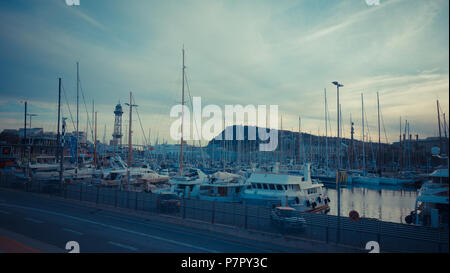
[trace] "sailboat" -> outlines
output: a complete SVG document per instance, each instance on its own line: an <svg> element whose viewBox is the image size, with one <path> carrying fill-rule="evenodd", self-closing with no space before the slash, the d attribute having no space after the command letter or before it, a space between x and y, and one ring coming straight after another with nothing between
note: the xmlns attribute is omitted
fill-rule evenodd
<svg viewBox="0 0 450 273"><path fill-rule="evenodd" d="M155 193L161 194L170 193L175 193L179 197L190 198L199 196L200 185L208 182L209 178L204 172L197 168L191 168L183 169L183 147L184 143L183 134L183 129L184 111L182 111L181 126L181 132L180 155L180 166L179 170L178 175L172 177L168 182L170 188L156 191ZM185 68L185 64L184 60L185 52L183 46L182 53L182 106L184 110L185 101L184 94Z"/></svg>
<svg viewBox="0 0 450 273"><path fill-rule="evenodd" d="M379 179L373 174L367 172L366 169L366 165L365 144L365 125L364 120L365 122L364 101L363 95L361 92L361 101L362 109L361 107L362 119L362 155L362 172L360 173L354 173L351 175L351 179L353 183L358 184L379 185Z"/></svg>
<svg viewBox="0 0 450 273"><path fill-rule="evenodd" d="M361 94L362 106L362 120L363 138L362 142L363 152L363 168L361 174L357 173L352 175L352 180L354 183L374 185L402 185L413 184L415 183L414 179L403 178L397 177L387 177L382 175L382 165L381 158L382 154L381 147L381 138L380 115L379 94L377 91L377 97L378 119L378 151L377 174L367 173L366 170L365 152L364 145L365 145L364 124L365 117L364 113L364 109L363 94Z"/></svg>

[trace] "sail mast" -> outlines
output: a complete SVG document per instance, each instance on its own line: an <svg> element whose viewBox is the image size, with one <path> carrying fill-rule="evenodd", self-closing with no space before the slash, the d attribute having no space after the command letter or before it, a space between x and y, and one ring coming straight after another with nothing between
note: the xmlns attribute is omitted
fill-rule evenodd
<svg viewBox="0 0 450 273"><path fill-rule="evenodd" d="M78 62L76 63L77 69L77 116L76 135L77 136L76 143L76 165L75 172L77 175L78 171L78 166L79 148L79 64Z"/></svg>
<svg viewBox="0 0 450 273"><path fill-rule="evenodd" d="M95 120L94 127L95 125L94 132L94 166L96 170L97 168L97 112L95 112Z"/></svg>
<svg viewBox="0 0 450 273"><path fill-rule="evenodd" d="M328 127L328 121L327 123L328 118L327 103L326 88L324 88L324 94L325 112L325 134L325 141L326 159L326 169L328 172L328 135L327 131Z"/></svg>
<svg viewBox="0 0 450 273"><path fill-rule="evenodd" d="M379 94L377 91L377 99L378 117L378 167L379 171L378 172L381 177L381 172L382 168L381 163L382 159L381 150L381 139L380 122L380 116L379 99Z"/></svg>
<svg viewBox="0 0 450 273"><path fill-rule="evenodd" d="M440 113L439 104L439 100L437 100L437 107L438 121L439 135L440 149L440 153L438 154L442 155L442 147L443 149L442 141L441 130Z"/></svg>
<svg viewBox="0 0 450 273"><path fill-rule="evenodd" d="M298 143L298 162L297 162L300 167L301 163L301 118L299 115L299 126Z"/></svg>
<svg viewBox="0 0 450 273"><path fill-rule="evenodd" d="M63 149L61 146L61 141L60 126L61 106L61 78L59 78L58 81L59 85L58 92L58 112L57 131L57 146L58 144L57 153L59 157L60 155L60 163L59 178L59 182L62 183L63 181L63 168L62 170L63 164L63 152L61 155L61 149Z"/></svg>
<svg viewBox="0 0 450 273"><path fill-rule="evenodd" d="M363 94L361 93L362 111L362 152L363 156L362 161L362 168L363 174L365 171L365 163L366 165L365 158L365 133L364 126L365 128L364 121L364 109Z"/></svg>
<svg viewBox="0 0 450 273"><path fill-rule="evenodd" d="M399 172L403 171L402 170L402 127L401 116L400 116L399 133L400 133L399 138Z"/></svg>
<svg viewBox="0 0 450 273"><path fill-rule="evenodd" d="M283 131L282 119L282 115L281 117L281 124L280 139L281 140L280 145L279 161L280 167L281 167L282 162L283 142L282 136L283 132L282 129Z"/></svg>
<svg viewBox="0 0 450 273"><path fill-rule="evenodd" d="M183 136L184 132L183 130L184 112L184 80L185 76L184 75L185 71L184 56L184 47L183 45L182 54L182 111L181 130L181 136L180 155L180 166L179 175L182 175L183 167L183 141L184 143Z"/></svg>

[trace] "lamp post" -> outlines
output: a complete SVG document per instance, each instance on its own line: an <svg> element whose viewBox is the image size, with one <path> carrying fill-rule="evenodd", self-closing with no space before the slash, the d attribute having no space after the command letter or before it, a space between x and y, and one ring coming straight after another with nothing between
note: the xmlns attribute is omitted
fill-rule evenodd
<svg viewBox="0 0 450 273"><path fill-rule="evenodd" d="M337 169L336 173L337 183L337 197L338 223L338 227L337 240L339 243L340 225L340 173L340 160L341 162L340 155L341 146L340 133L340 111L339 92L339 88L345 86L336 81L335 81L331 83L335 85L336 85L337 89L337 147Z"/></svg>

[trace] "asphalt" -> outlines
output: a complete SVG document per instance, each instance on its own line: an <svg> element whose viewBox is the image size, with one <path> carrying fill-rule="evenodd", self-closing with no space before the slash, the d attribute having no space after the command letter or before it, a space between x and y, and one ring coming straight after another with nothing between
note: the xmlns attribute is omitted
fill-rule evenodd
<svg viewBox="0 0 450 273"><path fill-rule="evenodd" d="M210 231L201 230L179 225L154 221L142 216L129 215L119 211L105 210L85 205L81 203L72 202L29 193L0 188L0 252L65 252L74 251L69 246L66 250L66 244L72 241L77 243L70 243L78 246L81 253L222 253L239 253L302 252L301 250L283 247L259 241L245 240L241 238Z"/></svg>

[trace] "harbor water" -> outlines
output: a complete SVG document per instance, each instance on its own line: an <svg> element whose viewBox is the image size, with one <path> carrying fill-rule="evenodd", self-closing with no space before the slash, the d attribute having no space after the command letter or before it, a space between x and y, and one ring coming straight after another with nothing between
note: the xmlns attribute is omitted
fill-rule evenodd
<svg viewBox="0 0 450 273"><path fill-rule="evenodd" d="M387 187L373 186L371 187L354 185L354 186L349 185L341 188L341 216L348 216L351 210L356 210L361 218L372 218L385 221L399 223L405 223L404 218L413 210L417 196L417 189L412 188L408 189L397 187ZM333 215L337 215L337 189L331 185L326 185L325 190L326 195L328 195L332 201L330 204L330 210L329 214Z"/></svg>

